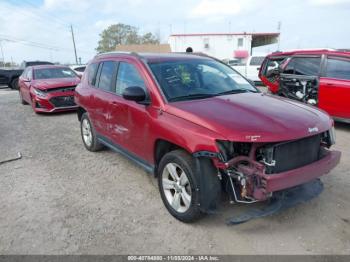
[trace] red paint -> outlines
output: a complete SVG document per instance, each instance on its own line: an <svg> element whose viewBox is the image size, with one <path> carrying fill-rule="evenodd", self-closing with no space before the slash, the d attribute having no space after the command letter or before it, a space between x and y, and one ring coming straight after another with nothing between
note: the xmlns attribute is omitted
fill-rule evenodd
<svg viewBox="0 0 350 262"><path fill-rule="evenodd" d="M322 70L320 70L319 81L319 89L318 93L319 97L319 102L318 107L324 110L332 116L337 118L344 119L350 119L350 108L349 104L350 98L350 80L342 79L328 78L323 76ZM271 58L283 56L287 57L294 56L298 56L319 55L323 57L327 62L328 56L329 56L347 59L350 59L350 52L340 51L336 51L325 49L321 50L301 50L286 52L278 52L268 55L263 63L263 65ZM260 68L259 76L262 81L269 89L272 93L276 94L279 88L279 84L278 79L273 82L269 81L262 73L262 69L264 66ZM288 64L288 61L280 66L284 67Z"/></svg>
<svg viewBox="0 0 350 262"><path fill-rule="evenodd" d="M87 75L83 75L82 82L76 89L75 102L88 113L94 127L98 133L105 136L110 140L148 163L155 165L155 151L158 140L165 140L182 148L191 154L200 151L220 152L215 140L228 140L238 142L252 142L256 143L247 159L254 163L255 151L257 147L266 143L285 141L303 138L317 133L309 134L309 128L318 127L318 134L329 130L334 123L327 114L313 107L286 99L259 93L249 93L229 95L198 100L169 103L165 99L146 64L141 59L156 61L195 59L210 59L191 55L158 55L144 55L144 58L126 54L106 54L93 58L92 63L107 61L123 61L134 65L144 80L152 103L147 106L128 101L113 93L101 90L89 85ZM302 169L295 170L291 177L286 173L280 174L280 180L276 183L280 186L272 187L272 189L291 186L302 181L321 176L329 171L331 166L335 166L340 158L335 158L328 161L329 165L324 165L320 162L313 163L313 172L309 174ZM236 161L225 163L214 157L213 162L215 166L221 169L226 169ZM263 164L255 162L255 169L264 178Z"/></svg>
<svg viewBox="0 0 350 262"><path fill-rule="evenodd" d="M46 92L48 91L57 88L72 87L78 85L80 81L79 77L69 78L47 79L35 79L35 70L39 69L54 68L65 68L70 69L67 67L47 65L41 65L39 66L33 66L28 69L33 71L32 72L29 79L22 75L20 76L19 81L19 91L24 101L30 104L35 112L42 113L46 113L66 111L75 110L78 106L62 107L57 107L49 100L55 97L69 97L74 96L75 91L64 91ZM40 90L45 93L45 97L38 96L34 91L34 89ZM36 106L40 103L40 107Z"/></svg>

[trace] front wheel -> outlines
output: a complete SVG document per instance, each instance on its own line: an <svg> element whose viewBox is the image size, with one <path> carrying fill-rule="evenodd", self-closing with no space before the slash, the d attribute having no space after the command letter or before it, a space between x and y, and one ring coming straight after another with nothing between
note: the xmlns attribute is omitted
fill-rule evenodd
<svg viewBox="0 0 350 262"><path fill-rule="evenodd" d="M181 221L187 223L195 221L202 217L203 213L200 211L199 204L199 185L195 175L195 163L193 157L187 153L181 150L177 150L168 153L163 157L159 165L158 172L158 184L161 197L165 206L172 216Z"/></svg>
<svg viewBox="0 0 350 262"><path fill-rule="evenodd" d="M23 98L23 96L21 91L19 88L19 95L20 101L22 105L27 105L28 104Z"/></svg>

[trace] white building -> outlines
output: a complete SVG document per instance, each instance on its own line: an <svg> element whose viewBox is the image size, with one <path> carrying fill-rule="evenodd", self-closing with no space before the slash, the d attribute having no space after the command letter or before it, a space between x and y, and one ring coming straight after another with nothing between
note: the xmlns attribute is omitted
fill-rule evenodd
<svg viewBox="0 0 350 262"><path fill-rule="evenodd" d="M252 48L272 44L278 42L279 33L206 33L202 34L174 34L169 36L169 42L172 52L185 52L188 47L192 48L194 52L201 52L220 59L230 59L235 58L240 59L244 59L252 53Z"/></svg>

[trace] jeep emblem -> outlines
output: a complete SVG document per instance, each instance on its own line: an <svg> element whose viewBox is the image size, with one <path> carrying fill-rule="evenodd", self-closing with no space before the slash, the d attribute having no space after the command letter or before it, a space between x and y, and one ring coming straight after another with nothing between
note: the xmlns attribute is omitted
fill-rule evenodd
<svg viewBox="0 0 350 262"><path fill-rule="evenodd" d="M319 131L318 127L314 127L312 128L308 128L308 132L310 133L317 132Z"/></svg>

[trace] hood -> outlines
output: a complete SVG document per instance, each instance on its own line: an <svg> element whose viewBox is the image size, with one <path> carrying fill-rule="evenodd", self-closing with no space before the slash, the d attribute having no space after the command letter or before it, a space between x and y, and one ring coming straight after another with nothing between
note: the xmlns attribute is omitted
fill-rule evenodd
<svg viewBox="0 0 350 262"><path fill-rule="evenodd" d="M231 141L244 142L274 142L291 140L314 135L325 131L331 128L332 124L332 120L325 112L304 104L287 99L259 93L242 93L205 99L171 103L167 105L166 112L172 114L213 131Z"/></svg>
<svg viewBox="0 0 350 262"><path fill-rule="evenodd" d="M80 80L77 76L76 78L67 78L47 79L42 79L34 80L32 81L32 85L33 87L41 90L45 90L62 87L75 86L79 84Z"/></svg>

